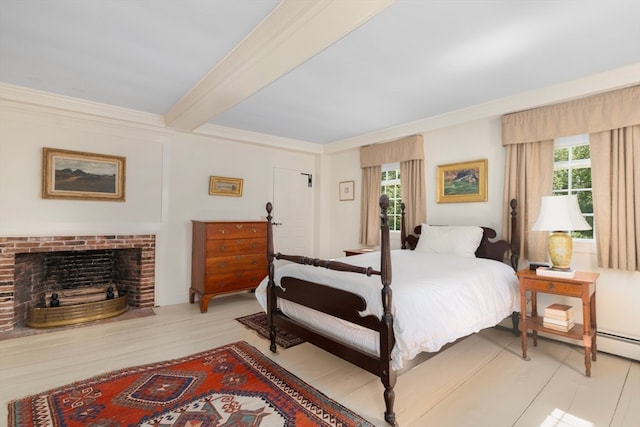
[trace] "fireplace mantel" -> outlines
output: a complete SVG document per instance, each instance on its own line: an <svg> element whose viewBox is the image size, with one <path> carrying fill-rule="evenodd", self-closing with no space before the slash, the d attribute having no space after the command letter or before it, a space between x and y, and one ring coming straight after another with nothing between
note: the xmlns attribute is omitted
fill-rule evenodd
<svg viewBox="0 0 640 427"><path fill-rule="evenodd" d="M16 300L15 254L100 250L127 249L139 249L141 253L139 269L139 281L130 287L128 297L130 306L138 308L150 308L154 306L155 296L155 235L103 235L12 237L0 237L0 333L11 331L18 325L24 322L26 307L22 307Z"/></svg>

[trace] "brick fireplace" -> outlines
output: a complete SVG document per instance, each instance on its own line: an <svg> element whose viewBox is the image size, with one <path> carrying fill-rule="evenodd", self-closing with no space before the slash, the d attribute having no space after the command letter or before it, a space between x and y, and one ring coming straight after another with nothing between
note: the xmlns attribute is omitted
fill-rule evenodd
<svg viewBox="0 0 640 427"><path fill-rule="evenodd" d="M54 290L56 286L63 288L114 281L127 292L129 306L139 308L150 308L154 306L155 281L155 235L87 235L75 236L0 237L0 334L25 325L28 307L40 305L45 293Z"/></svg>

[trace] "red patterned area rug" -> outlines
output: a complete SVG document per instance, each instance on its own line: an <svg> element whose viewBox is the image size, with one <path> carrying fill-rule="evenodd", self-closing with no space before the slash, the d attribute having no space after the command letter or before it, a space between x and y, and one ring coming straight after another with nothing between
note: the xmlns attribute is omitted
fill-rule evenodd
<svg viewBox="0 0 640 427"><path fill-rule="evenodd" d="M263 338L269 340L269 332L267 324L267 317L265 312L259 312L246 316L241 317L234 319L236 320L244 325L248 328L255 331ZM284 349L303 343L305 341L294 334L276 327L276 343Z"/></svg>
<svg viewBox="0 0 640 427"><path fill-rule="evenodd" d="M238 342L182 358L119 370L8 403L9 425L13 427L33 426L98 427L153 426L157 427L322 426L374 426L361 417L318 391L275 363L246 342Z"/></svg>

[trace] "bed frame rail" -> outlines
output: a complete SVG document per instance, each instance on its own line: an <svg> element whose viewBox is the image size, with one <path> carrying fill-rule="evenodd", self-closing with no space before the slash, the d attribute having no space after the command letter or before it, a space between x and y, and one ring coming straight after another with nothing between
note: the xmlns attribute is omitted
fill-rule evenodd
<svg viewBox="0 0 640 427"><path fill-rule="evenodd" d="M368 276L375 275L381 275L381 272L370 267L363 267L332 260L324 260L316 258L310 258L303 256L282 254L278 252L274 255L275 259L281 260L285 260L299 264L305 265L309 265L317 267L323 267L327 269L345 272L364 274Z"/></svg>

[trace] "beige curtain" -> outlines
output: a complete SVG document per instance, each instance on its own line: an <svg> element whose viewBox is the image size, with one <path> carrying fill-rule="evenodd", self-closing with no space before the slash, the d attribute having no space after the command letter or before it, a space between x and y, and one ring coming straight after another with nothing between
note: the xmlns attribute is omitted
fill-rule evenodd
<svg viewBox="0 0 640 427"><path fill-rule="evenodd" d="M609 92L577 100L515 113L503 116L502 121L502 135L503 145L540 141L567 136L589 133L590 134L640 124L640 85Z"/></svg>
<svg viewBox="0 0 640 427"><path fill-rule="evenodd" d="M362 187L360 237L360 245L379 245L379 198L381 190L381 165L389 163L399 162L401 166L401 183L403 201L410 211L414 221L423 221L426 217L426 206L424 160L424 141L422 135L414 135L392 141L360 148L360 160L362 171ZM419 164L406 165L402 163L419 160ZM408 167L407 172L403 172L403 167Z"/></svg>
<svg viewBox="0 0 640 427"><path fill-rule="evenodd" d="M521 247L521 257L534 261L543 259L544 241L543 233L530 231L539 210L541 196L550 194L552 189L553 159L553 139L561 137L587 133L592 134L608 134L613 129L626 128L640 124L640 86L634 86L581 99L502 116L502 142L506 149L506 158L504 200L506 204L509 199L515 197L519 204ZM607 197L602 195L602 189L596 201L596 184L601 188L614 186L612 179L617 178L605 171L592 178L594 185L594 206L596 219L606 220L610 217L605 210L603 214L598 214L600 199ZM637 227L638 210L636 205L631 211L617 227L620 231L633 229L634 225L628 222L635 216L635 227ZM546 146L537 154L533 154L534 150L523 147L530 144L536 145L543 141ZM508 236L509 215L506 211L503 217L503 236ZM638 151L637 147L635 157L628 154L622 154L628 161L638 163ZM597 163L595 169L600 169L598 155L592 150L592 173L594 168L594 158ZM637 172L635 177L629 175L622 179L628 181L638 180ZM637 255L638 238L634 244ZM620 249L613 249L609 252L620 252ZM596 225L596 234L600 226ZM639 187L635 185L636 194ZM630 244L625 239L625 245Z"/></svg>
<svg viewBox="0 0 640 427"><path fill-rule="evenodd" d="M546 238L546 233L531 230L539 212L542 197L552 194L554 143L553 139L523 144L514 144L506 146L505 175L503 223L502 235L510 241L514 238L511 234L510 223L509 201L515 198L518 202L518 223L517 232L519 236L520 248L520 258L532 261L547 261Z"/></svg>
<svg viewBox="0 0 640 427"><path fill-rule="evenodd" d="M410 201L410 203L405 203L406 208L405 213L406 230L407 234L413 233L413 229L418 225L426 222L426 208L425 171L424 160L417 160L400 161L401 191L401 196L403 201Z"/></svg>
<svg viewBox="0 0 640 427"><path fill-rule="evenodd" d="M368 246L374 246L379 245L379 221L380 211L378 203L371 203L378 200L381 192L381 165L362 168L361 214L360 229L360 244Z"/></svg>
<svg viewBox="0 0 640 427"><path fill-rule="evenodd" d="M599 267L631 271L640 271L640 192L640 125L636 125L608 131L595 133L590 135L591 162L596 238Z"/></svg>

